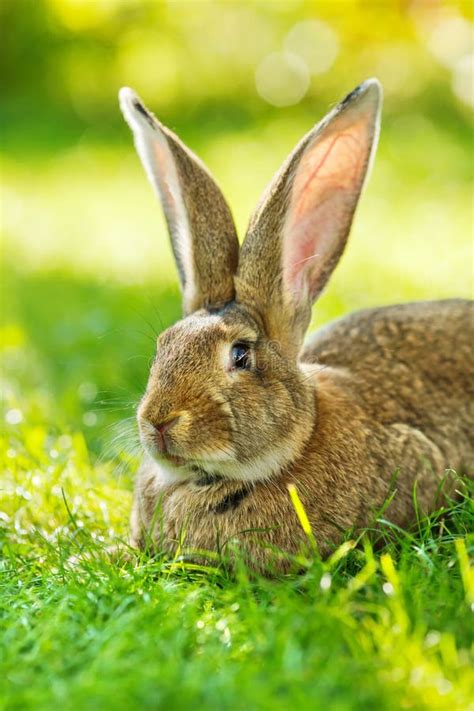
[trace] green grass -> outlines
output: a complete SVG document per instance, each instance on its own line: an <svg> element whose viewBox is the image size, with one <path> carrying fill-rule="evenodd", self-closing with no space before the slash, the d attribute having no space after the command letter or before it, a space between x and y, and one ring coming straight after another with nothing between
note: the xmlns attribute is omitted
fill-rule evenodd
<svg viewBox="0 0 474 711"><path fill-rule="evenodd" d="M92 466L82 436L52 436L46 429L22 427L18 435L18 450L7 450L6 512L2 515L0 709L46 709L60 705L62 709L194 708L249 709L327 708L336 709L468 709L474 691L469 652L473 634L469 621L474 601L474 587L465 552L472 543L472 507L466 498L420 524L413 534L384 530L384 546L375 553L367 539L352 551L348 545L332 560L307 559L304 574L276 580L250 579L243 567L232 577L219 567L197 570L178 561L138 559L136 565L112 563L103 547L117 535L125 535L130 496L125 480L115 481L109 465ZM91 559L74 566L67 559L80 551L89 551Z"/></svg>

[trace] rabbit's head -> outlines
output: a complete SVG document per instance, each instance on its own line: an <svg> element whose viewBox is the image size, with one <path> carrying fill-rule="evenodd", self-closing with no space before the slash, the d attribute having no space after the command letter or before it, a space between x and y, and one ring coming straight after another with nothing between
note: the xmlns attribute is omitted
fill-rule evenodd
<svg viewBox="0 0 474 711"><path fill-rule="evenodd" d="M322 290L343 251L377 138L382 90L376 79L359 86L303 138L266 190L254 214L240 250L231 214L222 194L200 160L146 109L131 89L120 90L121 109L134 134L137 150L150 180L163 205L183 292L184 318L159 336L156 356L138 413L140 437L147 452L160 463L162 472L170 481L221 476L250 481L267 478L295 459L310 436L317 418L313 386L297 359L311 315L311 305Z"/></svg>

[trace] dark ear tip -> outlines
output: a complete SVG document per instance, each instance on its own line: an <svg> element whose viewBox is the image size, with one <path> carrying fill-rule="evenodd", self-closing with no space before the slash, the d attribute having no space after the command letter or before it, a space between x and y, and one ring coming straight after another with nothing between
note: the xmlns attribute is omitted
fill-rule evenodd
<svg viewBox="0 0 474 711"><path fill-rule="evenodd" d="M122 87L119 92L119 100L122 110L127 120L127 115L133 114L133 112L138 112L147 122L151 127L155 127L155 120L152 114L148 111L134 91L128 87Z"/></svg>
<svg viewBox="0 0 474 711"><path fill-rule="evenodd" d="M142 114L146 115L147 113L144 106L140 102L138 99L134 99L133 102L134 107L139 110Z"/></svg>
<svg viewBox="0 0 474 711"><path fill-rule="evenodd" d="M138 99L134 99L133 101L133 105L136 110L146 119L151 126L155 125L154 124L153 118L151 115L143 105Z"/></svg>
<svg viewBox="0 0 474 711"><path fill-rule="evenodd" d="M341 110L366 96L372 96L377 102L381 100L383 91L382 86L378 79L374 78L370 78L360 84L345 97L340 103L338 108Z"/></svg>

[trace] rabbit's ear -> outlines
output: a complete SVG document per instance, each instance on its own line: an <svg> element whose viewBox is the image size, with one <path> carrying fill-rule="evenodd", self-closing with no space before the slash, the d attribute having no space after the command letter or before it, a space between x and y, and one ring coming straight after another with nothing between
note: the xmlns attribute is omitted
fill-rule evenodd
<svg viewBox="0 0 474 711"><path fill-rule="evenodd" d="M320 123L304 137L267 188L250 224L241 252L237 282L237 300L255 306L265 321L270 337L299 344L309 323L312 303L321 292L344 249L357 203L378 137L382 89L377 80L371 79L363 83L351 93Z"/></svg>
<svg viewBox="0 0 474 711"><path fill-rule="evenodd" d="M119 95L122 112L134 135L136 148L148 177L162 204L171 238L172 246L180 277L185 313L190 313L202 307L217 307L234 299L234 279L238 258L238 241L234 224L230 211L219 189L203 164L171 131L164 126L147 110L134 92L128 88L122 88Z"/></svg>

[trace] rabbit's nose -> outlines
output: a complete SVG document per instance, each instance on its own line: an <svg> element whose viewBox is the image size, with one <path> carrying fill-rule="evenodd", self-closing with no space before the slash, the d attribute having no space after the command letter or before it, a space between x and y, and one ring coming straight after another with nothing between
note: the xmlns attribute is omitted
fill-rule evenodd
<svg viewBox="0 0 474 711"><path fill-rule="evenodd" d="M163 453L167 452L167 444L166 435L168 431L177 421L180 417L175 417L165 422L154 424L155 432L155 443L159 451Z"/></svg>

